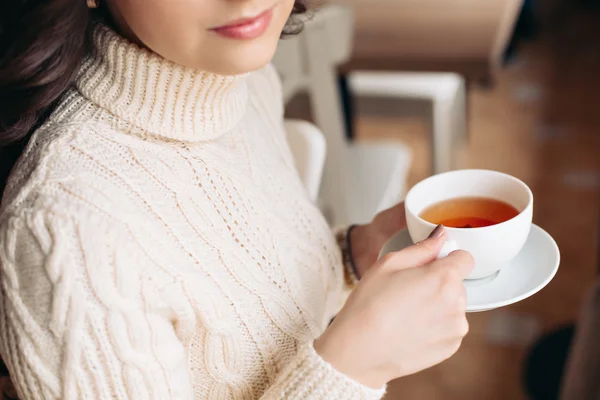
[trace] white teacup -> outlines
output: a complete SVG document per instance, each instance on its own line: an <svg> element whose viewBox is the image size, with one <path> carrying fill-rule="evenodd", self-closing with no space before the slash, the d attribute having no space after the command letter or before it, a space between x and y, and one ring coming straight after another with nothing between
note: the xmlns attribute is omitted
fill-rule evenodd
<svg viewBox="0 0 600 400"><path fill-rule="evenodd" d="M492 276L509 263L521 250L526 242L531 228L533 211L533 195L528 186L518 179L500 172L485 170L458 170L433 176L415 185L409 192L405 201L407 224L411 239L416 243L426 238L436 226L422 219L419 215L427 208L437 203L455 198L468 197L481 197L499 200L512 205L520 212L517 216L507 221L495 225L478 228L446 228L447 240L439 256L443 257L455 250L461 249L471 253L475 261L475 267L467 279L479 279Z"/></svg>

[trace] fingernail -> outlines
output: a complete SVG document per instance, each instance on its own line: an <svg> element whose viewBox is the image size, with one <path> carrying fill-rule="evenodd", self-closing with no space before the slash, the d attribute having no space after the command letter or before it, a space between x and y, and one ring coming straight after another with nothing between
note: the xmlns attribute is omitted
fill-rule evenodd
<svg viewBox="0 0 600 400"><path fill-rule="evenodd" d="M428 237L430 239L438 238L442 236L444 232L444 226L440 224L432 231Z"/></svg>

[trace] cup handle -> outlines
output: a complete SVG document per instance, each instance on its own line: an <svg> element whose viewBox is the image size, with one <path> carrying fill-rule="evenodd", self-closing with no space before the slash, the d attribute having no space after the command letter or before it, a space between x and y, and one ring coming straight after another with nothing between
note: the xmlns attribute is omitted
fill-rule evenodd
<svg viewBox="0 0 600 400"><path fill-rule="evenodd" d="M441 259L446 257L451 253L454 251L459 250L458 244L454 240L450 240L445 242L440 251L438 254L437 259Z"/></svg>

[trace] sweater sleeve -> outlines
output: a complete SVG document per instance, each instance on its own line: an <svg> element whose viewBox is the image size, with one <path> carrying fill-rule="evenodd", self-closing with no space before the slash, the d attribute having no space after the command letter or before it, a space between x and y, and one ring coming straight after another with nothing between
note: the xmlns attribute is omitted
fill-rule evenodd
<svg viewBox="0 0 600 400"><path fill-rule="evenodd" d="M284 368L268 391L262 396L260 400L281 400L288 399L323 400L337 399L352 400L377 400L382 398L385 393L385 389L372 389L362 385L336 370L319 356L314 349L313 344L309 343L301 347L295 358Z"/></svg>
<svg viewBox="0 0 600 400"><path fill-rule="evenodd" d="M101 218L74 218L45 211L28 211L19 216L4 216L0 224L0 265L2 275L0 297L0 353L8 368L21 400L80 399L193 399L193 392L184 346L178 339L171 318L156 288L155 278L146 273L148 262L124 227Z"/></svg>

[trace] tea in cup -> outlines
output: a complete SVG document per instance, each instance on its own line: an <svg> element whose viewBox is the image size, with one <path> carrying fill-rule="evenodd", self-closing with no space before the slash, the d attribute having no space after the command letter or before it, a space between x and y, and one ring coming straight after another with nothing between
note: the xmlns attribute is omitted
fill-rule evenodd
<svg viewBox="0 0 600 400"><path fill-rule="evenodd" d="M531 229L533 212L533 195L528 186L518 179L503 173L487 170L459 170L433 176L415 185L409 192L405 201L407 223L410 236L414 243L424 240L439 223L446 227L447 240L440 254L440 258L459 248L471 253L475 261L475 267L467 279L479 279L493 276L511 261L522 250Z"/></svg>

